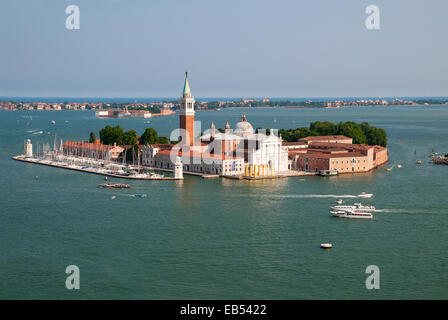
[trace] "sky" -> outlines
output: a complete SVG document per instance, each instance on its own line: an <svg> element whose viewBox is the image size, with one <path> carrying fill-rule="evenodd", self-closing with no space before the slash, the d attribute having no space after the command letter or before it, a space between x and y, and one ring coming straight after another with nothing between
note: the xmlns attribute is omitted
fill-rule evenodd
<svg viewBox="0 0 448 320"><path fill-rule="evenodd" d="M188 70L193 96L200 97L338 97L448 96L448 42L446 36L448 32L448 0L346 0L342 1L326 0L188 0L0 0L0 96L27 97L179 97L183 89L184 72ZM365 25L366 7L373 4L380 8L380 30L368 30ZM65 22L68 15L65 11L68 5L77 5L80 10L80 30L67 30Z"/></svg>

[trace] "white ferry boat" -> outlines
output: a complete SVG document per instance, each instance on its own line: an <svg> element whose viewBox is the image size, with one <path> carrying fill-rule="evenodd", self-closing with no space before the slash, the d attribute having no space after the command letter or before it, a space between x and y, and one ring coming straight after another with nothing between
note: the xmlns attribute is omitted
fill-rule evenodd
<svg viewBox="0 0 448 320"><path fill-rule="evenodd" d="M331 209L330 214L335 217L347 218L362 219L372 219L373 217L372 213L347 209L349 210L332 210Z"/></svg>
<svg viewBox="0 0 448 320"><path fill-rule="evenodd" d="M376 210L377 209L373 206L367 205L363 205L360 203L355 203L352 205L342 205L332 206L331 209L337 211L351 210L358 211L371 212L375 212Z"/></svg>

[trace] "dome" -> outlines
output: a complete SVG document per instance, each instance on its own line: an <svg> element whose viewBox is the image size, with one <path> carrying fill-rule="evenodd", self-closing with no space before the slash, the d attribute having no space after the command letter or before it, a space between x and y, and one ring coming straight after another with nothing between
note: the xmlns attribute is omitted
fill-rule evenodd
<svg viewBox="0 0 448 320"><path fill-rule="evenodd" d="M246 136L254 134L254 130L251 124L246 120L246 116L244 115L242 115L242 117L241 121L236 124L236 128L235 129L234 134L242 136Z"/></svg>

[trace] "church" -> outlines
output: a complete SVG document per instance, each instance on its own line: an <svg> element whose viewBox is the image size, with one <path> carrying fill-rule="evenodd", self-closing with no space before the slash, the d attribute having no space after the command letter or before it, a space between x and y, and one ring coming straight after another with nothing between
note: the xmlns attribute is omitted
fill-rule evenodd
<svg viewBox="0 0 448 320"><path fill-rule="evenodd" d="M197 137L194 130L195 114L194 105L195 101L192 95L187 72L186 74L182 96L180 101L179 130L180 142L175 145L163 145L159 144L144 146L142 152L142 164L154 167L170 169L174 168L177 157L181 158L184 171L206 174L216 174L222 176L249 177L272 177L288 171L290 165L288 157L288 148L282 145L282 139L278 136L277 131L272 129L268 135L261 131L256 133L251 124L243 113L240 121L235 126L235 130L231 129L230 125L227 121L223 134L215 129L214 121L204 135Z"/></svg>

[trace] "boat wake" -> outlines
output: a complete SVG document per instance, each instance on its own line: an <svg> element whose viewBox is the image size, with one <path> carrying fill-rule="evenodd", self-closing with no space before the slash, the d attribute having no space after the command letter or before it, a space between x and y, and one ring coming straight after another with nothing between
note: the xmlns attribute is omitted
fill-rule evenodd
<svg viewBox="0 0 448 320"><path fill-rule="evenodd" d="M438 213L434 210L435 211L424 209L378 209L374 211L377 213L399 213L418 214L425 214Z"/></svg>
<svg viewBox="0 0 448 320"><path fill-rule="evenodd" d="M355 195L344 195L324 194L297 194L295 195L271 195L272 197L285 198L357 198L357 196Z"/></svg>
<svg viewBox="0 0 448 320"><path fill-rule="evenodd" d="M148 196L145 194L133 194L128 196L138 198L144 198Z"/></svg>

